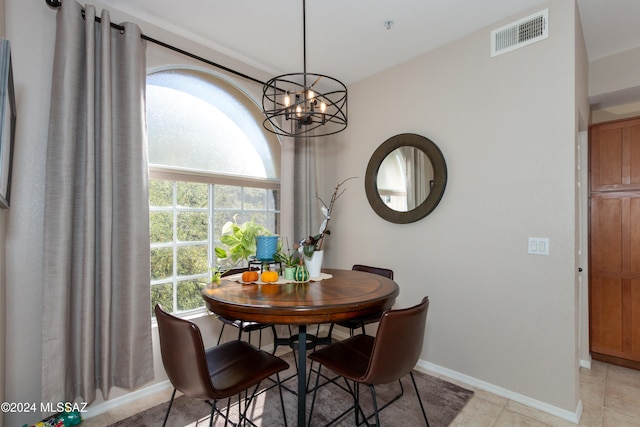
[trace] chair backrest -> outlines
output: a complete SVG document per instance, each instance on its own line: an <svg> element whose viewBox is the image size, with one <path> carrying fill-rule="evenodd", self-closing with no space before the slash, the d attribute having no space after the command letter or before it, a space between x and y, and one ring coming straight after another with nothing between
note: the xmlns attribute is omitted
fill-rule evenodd
<svg viewBox="0 0 640 427"><path fill-rule="evenodd" d="M164 367L170 381L177 390L190 397L202 399L216 399L216 393L211 382L203 341L199 328L193 322L173 316L165 311L160 304L156 304L155 311L159 333L161 354Z"/></svg>
<svg viewBox="0 0 640 427"><path fill-rule="evenodd" d="M248 271L249 268L247 267L243 267L241 268L236 268L225 271L222 275L222 277L225 277L240 273L247 271Z"/></svg>
<svg viewBox="0 0 640 427"><path fill-rule="evenodd" d="M413 307L404 309L388 310L382 315L376 335L369 365L362 381L367 384L385 384L399 379L408 374L415 367L422 351L426 325L426 320L429 303L429 298L425 297L420 304Z"/></svg>
<svg viewBox="0 0 640 427"><path fill-rule="evenodd" d="M375 267L358 264L354 264L351 270L362 271L367 272L383 276L393 280L394 274L393 270L385 268Z"/></svg>

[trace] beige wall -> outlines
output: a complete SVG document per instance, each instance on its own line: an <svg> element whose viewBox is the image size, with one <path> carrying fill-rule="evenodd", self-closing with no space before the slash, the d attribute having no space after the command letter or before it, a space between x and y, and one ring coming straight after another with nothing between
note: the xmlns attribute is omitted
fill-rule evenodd
<svg viewBox="0 0 640 427"><path fill-rule="evenodd" d="M6 25L7 37L11 40L17 110L17 123L12 182L11 207L7 216L6 264L7 286L6 290L7 310L5 401L12 402L40 402L41 331L42 235L44 188L44 175L48 112L51 82L50 73L53 55L52 44L55 26L55 14L42 2L25 2L18 0L6 0ZM37 421L40 414L16 413L6 413L5 421L6 426L15 426Z"/></svg>
<svg viewBox="0 0 640 427"><path fill-rule="evenodd" d="M640 116L640 102L632 102L628 103L623 103L604 106L597 104L593 104L591 112L591 124L594 124L623 119L636 117ZM637 98L640 98L640 94L638 94Z"/></svg>
<svg viewBox="0 0 640 427"><path fill-rule="evenodd" d="M0 36L4 37L5 35L5 8L5 0L0 0L0 9L3 13L2 12L2 16L0 16Z"/></svg>
<svg viewBox="0 0 640 427"><path fill-rule="evenodd" d="M590 76L589 87L590 96L597 97L628 90L639 87L639 79L637 70L640 69L640 47L608 56L591 62L589 72Z"/></svg>
<svg viewBox="0 0 640 427"><path fill-rule="evenodd" d="M639 116L640 112L640 71L640 47L612 55L590 62L589 67L589 94L592 106L591 123L597 123Z"/></svg>
<svg viewBox="0 0 640 427"><path fill-rule="evenodd" d="M577 138L575 8L572 2L550 1L550 35L548 40L490 59L490 30L512 20L487 28L436 51L379 74L350 87L349 128L327 147L327 175L337 180L357 174L360 182L349 185L347 196L339 200L332 217L332 235L325 255L330 266L347 268L357 262L394 268L401 290L397 306L409 306L428 294L431 300L426 340L422 358L432 363L563 410L572 413L578 406L576 251L576 148ZM369 157L377 146L392 135L409 131L429 137L439 145L448 164L449 178L443 200L430 216L413 224L397 225L383 221L371 210L363 190L363 178ZM527 255L527 237L549 237L550 256Z"/></svg>

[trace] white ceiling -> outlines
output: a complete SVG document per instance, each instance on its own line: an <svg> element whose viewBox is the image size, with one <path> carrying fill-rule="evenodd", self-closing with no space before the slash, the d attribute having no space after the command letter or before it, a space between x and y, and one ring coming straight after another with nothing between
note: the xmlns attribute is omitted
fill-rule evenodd
<svg viewBox="0 0 640 427"><path fill-rule="evenodd" d="M426 52L447 44L477 30L524 11L535 12L544 8L547 0L308 0L306 5L307 27L307 71L329 75L349 84ZM302 0L104 0L112 7L213 48L264 70L273 75L303 71L302 24ZM640 46L640 0L577 0L590 60ZM385 21L393 21L391 28L386 30ZM554 18L550 15L550 26Z"/></svg>

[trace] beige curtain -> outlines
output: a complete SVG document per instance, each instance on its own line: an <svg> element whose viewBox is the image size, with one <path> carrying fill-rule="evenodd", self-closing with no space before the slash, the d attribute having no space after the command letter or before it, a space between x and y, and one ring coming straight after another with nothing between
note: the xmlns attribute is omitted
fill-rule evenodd
<svg viewBox="0 0 640 427"><path fill-rule="evenodd" d="M101 12L102 25L95 23L95 7L86 4L84 20L80 4L73 0L65 0L58 12L47 157L44 244L42 402L71 401L78 398L91 403L100 389L105 399L113 386L131 389L153 379L151 332L148 185L145 109L145 46L138 26L126 23L124 32L111 29L108 11Z"/></svg>
<svg viewBox="0 0 640 427"><path fill-rule="evenodd" d="M425 201L429 194L434 174L432 164L424 152L414 147L407 146L399 148L404 159L407 202L407 210L411 210L415 208Z"/></svg>
<svg viewBox="0 0 640 427"><path fill-rule="evenodd" d="M317 199L317 184L316 153L315 146L317 138L309 138L304 137L295 139L294 170L294 231L297 241L311 235L316 235L321 224L319 203Z"/></svg>
<svg viewBox="0 0 640 427"><path fill-rule="evenodd" d="M281 216L282 224L280 232L283 238L287 237L292 249L294 244L307 236L317 234L321 221L320 205L317 199L317 177L315 145L317 138L305 138L281 137L281 162L282 166L281 177L281 189L282 193Z"/></svg>

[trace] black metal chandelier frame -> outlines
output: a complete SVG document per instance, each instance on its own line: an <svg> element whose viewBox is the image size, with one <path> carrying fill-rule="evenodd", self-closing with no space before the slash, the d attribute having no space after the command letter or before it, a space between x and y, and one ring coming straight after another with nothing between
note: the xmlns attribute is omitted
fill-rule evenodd
<svg viewBox="0 0 640 427"><path fill-rule="evenodd" d="M347 88L343 83L336 79L326 75L307 72L306 61L306 0L303 0L303 72L284 74L270 79L263 87L262 107L266 117L263 123L265 129L278 135L295 137L302 136L314 137L331 135L343 131L347 126Z"/></svg>

